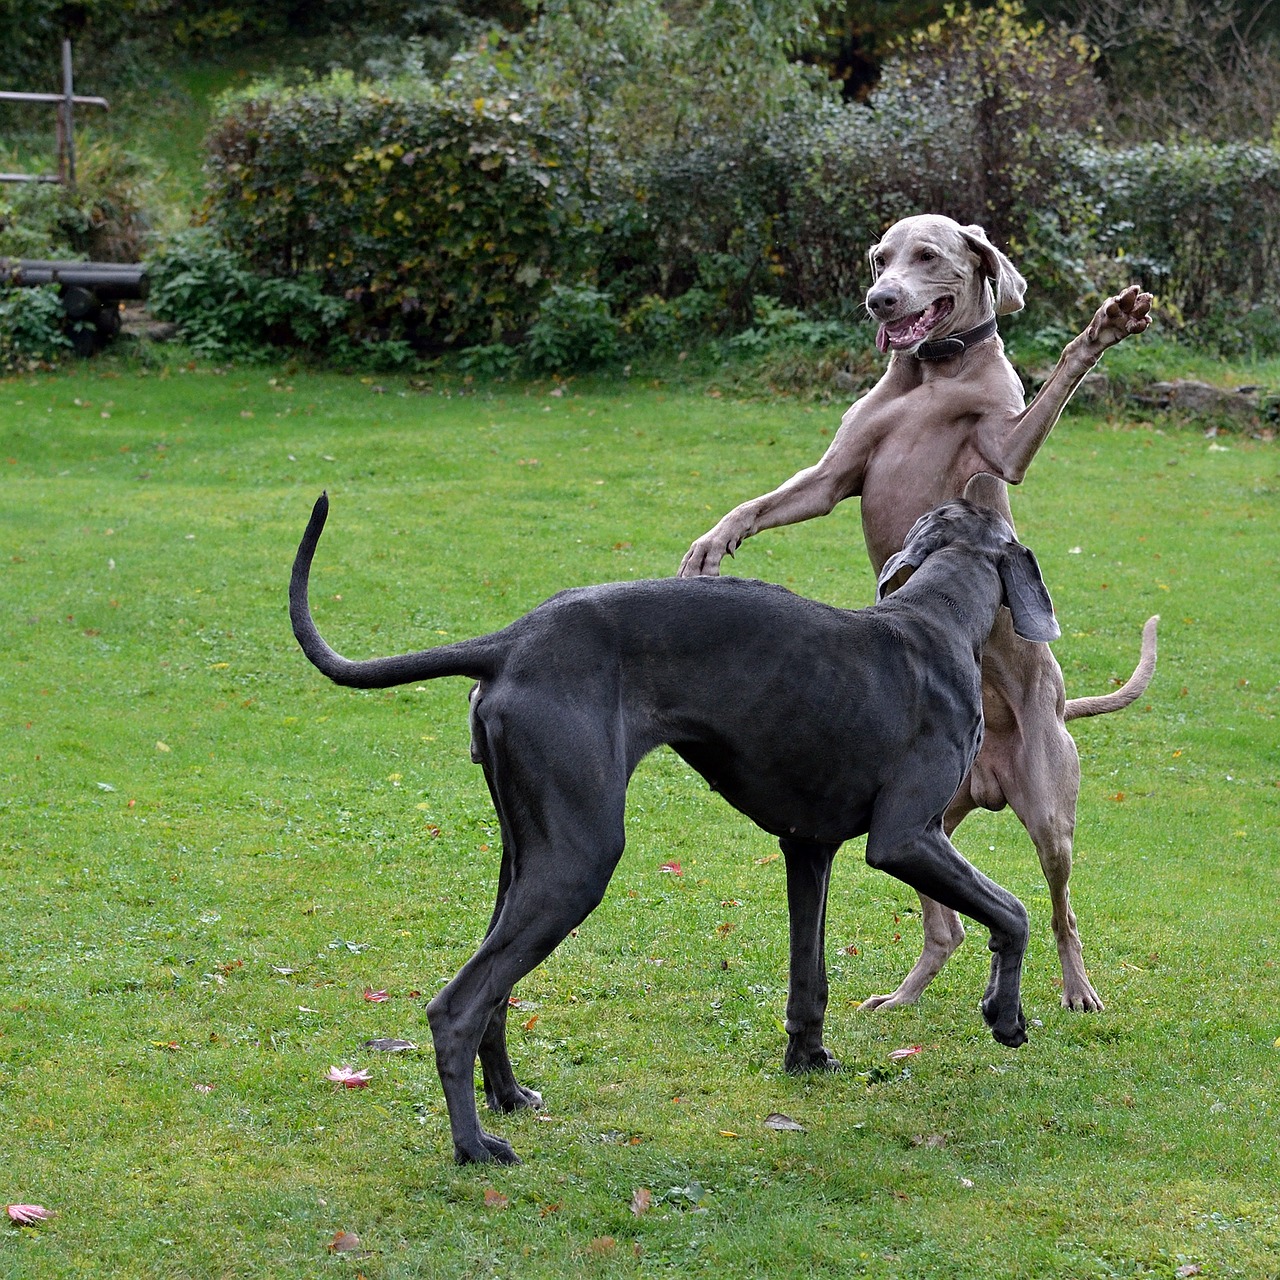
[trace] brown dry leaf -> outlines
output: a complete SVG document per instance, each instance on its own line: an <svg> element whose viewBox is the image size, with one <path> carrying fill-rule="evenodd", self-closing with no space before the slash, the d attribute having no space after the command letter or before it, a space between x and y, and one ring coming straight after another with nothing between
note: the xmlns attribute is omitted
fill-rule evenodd
<svg viewBox="0 0 1280 1280"><path fill-rule="evenodd" d="M539 1020L540 1015L535 1013L524 1023L522 1024L525 1031L531 1031Z"/></svg>
<svg viewBox="0 0 1280 1280"><path fill-rule="evenodd" d="M484 1193L484 1203L486 1208L505 1210L509 1205L509 1198L505 1195L492 1188L487 1188Z"/></svg>
<svg viewBox="0 0 1280 1280"><path fill-rule="evenodd" d="M641 1187L636 1189L631 1200L630 1209L634 1216L640 1217L652 1207L652 1192L647 1188Z"/></svg>
<svg viewBox="0 0 1280 1280"><path fill-rule="evenodd" d="M603 1258L612 1254L616 1248L616 1240L612 1237L607 1236L596 1238L590 1241L587 1247L587 1252L594 1258Z"/></svg>
<svg viewBox="0 0 1280 1280"><path fill-rule="evenodd" d="M330 1252L337 1253L347 1253L356 1252L361 1249L361 1244L357 1235L353 1232L340 1230L335 1233L333 1238L327 1247Z"/></svg>

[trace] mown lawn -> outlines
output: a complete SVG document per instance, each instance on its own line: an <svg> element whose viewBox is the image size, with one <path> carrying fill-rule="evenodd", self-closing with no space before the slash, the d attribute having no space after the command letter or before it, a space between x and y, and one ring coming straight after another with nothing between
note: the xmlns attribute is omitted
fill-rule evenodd
<svg viewBox="0 0 1280 1280"><path fill-rule="evenodd" d="M977 1013L987 954L978 930L915 1009L861 1015L859 998L891 988L916 956L915 895L843 851L828 924L834 986L828 1040L848 1069L830 1078L791 1079L781 1071L787 936L782 868L768 839L725 807L669 752L646 760L631 788L627 852L604 905L519 991L510 1030L520 1078L546 1095L546 1113L493 1119L527 1161L516 1169L455 1168L422 1005L474 949L489 915L498 862L496 827L480 773L468 762L464 680L370 694L336 689L305 664L289 633L284 586L310 503L326 487L334 504L312 585L318 624L350 657L402 650L498 627L565 585L673 572L687 543L727 508L818 456L839 412L622 383L556 393L547 385L448 396L393 380L171 367L146 373L122 367L0 382L2 737L0 744L0 1095L4 1202L43 1203L60 1215L44 1227L0 1229L0 1277L692 1276L967 1277L1280 1276L1280 900L1277 603L1280 450L1169 424L1079 416L1063 421L1014 502L1021 536L1038 554L1064 629L1056 648L1072 694L1103 691L1133 668L1143 619L1162 613L1160 668L1148 695L1126 713L1073 725L1084 765L1074 898L1103 1015L1061 1011L1046 892L1031 846L1012 815L979 815L960 828L961 848L1027 903L1034 924L1024 994L1033 1040L1016 1053L994 1044ZM867 604L871 588L854 502L829 518L749 542L734 567L837 604ZM369 1089L334 1091L324 1073L342 1063L373 1069ZM370 1036L404 1036L424 1048L394 1057L361 1048ZM795 1117L803 1132L766 1129L771 1112ZM359 1236L359 1253L328 1249L339 1231Z"/></svg>

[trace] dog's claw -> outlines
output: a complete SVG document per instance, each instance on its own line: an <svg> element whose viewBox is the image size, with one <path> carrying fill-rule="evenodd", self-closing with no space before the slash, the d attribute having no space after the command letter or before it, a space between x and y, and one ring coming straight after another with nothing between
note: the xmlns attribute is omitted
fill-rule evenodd
<svg viewBox="0 0 1280 1280"><path fill-rule="evenodd" d="M543 1099L540 1093L516 1084L513 1092L500 1094L486 1090L486 1101L490 1110L501 1113L507 1113L524 1109L537 1110L543 1108Z"/></svg>
<svg viewBox="0 0 1280 1280"><path fill-rule="evenodd" d="M787 1052L784 1061L784 1067L787 1072L794 1075L816 1072L835 1072L841 1070L841 1063L823 1045L815 1051Z"/></svg>
<svg viewBox="0 0 1280 1280"><path fill-rule="evenodd" d="M471 1163L496 1163L510 1165L517 1165L522 1163L511 1144L504 1139L481 1131L479 1146L475 1147L455 1143L455 1162L461 1165Z"/></svg>

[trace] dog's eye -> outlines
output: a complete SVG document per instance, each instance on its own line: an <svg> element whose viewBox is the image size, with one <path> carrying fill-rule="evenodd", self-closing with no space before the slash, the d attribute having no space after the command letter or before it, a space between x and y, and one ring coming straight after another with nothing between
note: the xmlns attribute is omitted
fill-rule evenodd
<svg viewBox="0 0 1280 1280"><path fill-rule="evenodd" d="M924 248L919 251L918 257L921 262L932 262L938 257L937 253L932 249Z"/></svg>

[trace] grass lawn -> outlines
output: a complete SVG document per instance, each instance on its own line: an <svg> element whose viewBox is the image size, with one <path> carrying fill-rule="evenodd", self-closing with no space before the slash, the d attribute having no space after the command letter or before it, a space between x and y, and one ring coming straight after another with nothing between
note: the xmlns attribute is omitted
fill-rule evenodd
<svg viewBox="0 0 1280 1280"><path fill-rule="evenodd" d="M496 827L480 772L468 762L464 680L370 694L337 689L304 663L287 628L285 583L297 538L322 487L334 504L312 583L319 627L348 656L395 652L498 627L566 585L669 573L713 518L818 456L839 410L749 402L648 385L512 388L452 397L398 383L272 371L104 368L0 383L0 643L5 654L0 752L0 1095L4 1202L42 1203L60 1214L44 1227L0 1229L0 1277L343 1277L639 1275L945 1277L1280 1276L1280 776L1278 446L1145 422L1074 416L1061 423L1014 502L1021 536L1038 554L1064 629L1056 650L1072 695L1104 691L1133 668L1143 619L1162 613L1160 668L1148 695L1126 713L1073 725L1084 768L1073 890L1092 978L1109 1007L1092 1017L1060 1010L1047 895L1030 843L1011 814L977 815L959 830L959 847L1027 903L1033 925L1023 996L1033 1039L1017 1053L996 1046L977 1014L988 955L977 930L915 1009L863 1015L858 1000L896 985L919 946L915 896L846 849L837 862L829 924L833 993L827 1041L848 1068L834 1077L794 1079L782 1072L787 924L777 849L666 751L644 762L630 790L628 849L603 907L519 989L510 1034L520 1079L545 1093L547 1112L492 1120L527 1160L518 1168L455 1168L422 1005L472 951L489 917L498 863ZM853 502L821 522L763 535L741 550L735 568L841 605L867 604L872 588ZM334 1091L324 1073L344 1063L373 1069L369 1089ZM424 1049L392 1056L361 1048L371 1036L408 1037ZM771 1112L794 1116L804 1131L766 1129ZM342 1231L359 1236L358 1253L328 1248Z"/></svg>

